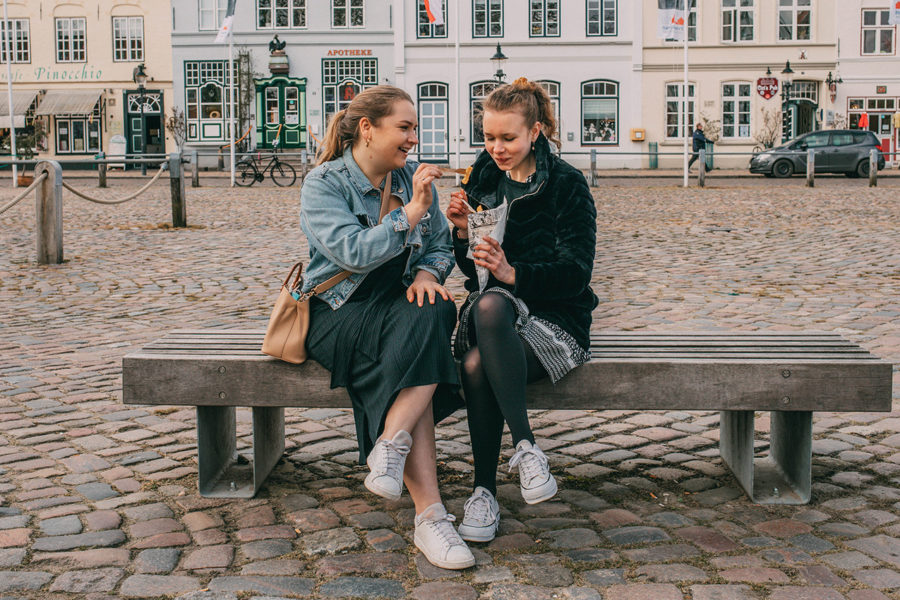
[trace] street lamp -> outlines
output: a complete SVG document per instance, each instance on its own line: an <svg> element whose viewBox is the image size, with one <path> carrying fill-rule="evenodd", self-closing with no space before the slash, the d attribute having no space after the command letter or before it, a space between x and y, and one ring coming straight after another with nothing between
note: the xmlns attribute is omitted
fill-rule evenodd
<svg viewBox="0 0 900 600"><path fill-rule="evenodd" d="M496 53L490 59L496 68L495 77L497 80L498 84L502 84L506 75L501 68L507 59L507 58L502 52L500 43L497 43Z"/></svg>
<svg viewBox="0 0 900 600"><path fill-rule="evenodd" d="M782 116L783 120L782 127L782 142L787 141L793 132L792 113L790 112L792 80L794 72L790 66L790 60L786 61L785 69L781 71L782 77Z"/></svg>
<svg viewBox="0 0 900 600"><path fill-rule="evenodd" d="M831 102L834 103L836 95L837 85L844 83L839 73L836 78L832 78L832 73L829 71L827 76L825 80L825 83L828 88L830 95Z"/></svg>
<svg viewBox="0 0 900 600"><path fill-rule="evenodd" d="M140 63L133 71L133 80L138 86L140 110L141 138L141 150L142 158L146 151L146 127L144 115L145 93L145 87L148 77L145 71L145 67L144 63ZM141 171L142 175L146 175L146 163L141 161Z"/></svg>

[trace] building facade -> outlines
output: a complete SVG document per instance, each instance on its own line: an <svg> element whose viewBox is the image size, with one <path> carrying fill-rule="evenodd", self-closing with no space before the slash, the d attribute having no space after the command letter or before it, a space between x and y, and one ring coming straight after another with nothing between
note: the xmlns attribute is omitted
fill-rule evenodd
<svg viewBox="0 0 900 600"><path fill-rule="evenodd" d="M170 15L151 0L69 0L65 3L46 0L8 0L9 34L13 42L11 66L14 94L14 124L18 132L33 131L36 122L44 134L36 143L37 156L64 159L92 159L99 151L164 153L174 148L165 129L166 110L172 105L172 60L169 45ZM133 75L138 65L143 65L148 78L142 91L134 84ZM1 51L0 61L7 62L6 27L0 20ZM1 102L0 127L10 125L7 103ZM0 81L6 84L6 69L0 69Z"/></svg>

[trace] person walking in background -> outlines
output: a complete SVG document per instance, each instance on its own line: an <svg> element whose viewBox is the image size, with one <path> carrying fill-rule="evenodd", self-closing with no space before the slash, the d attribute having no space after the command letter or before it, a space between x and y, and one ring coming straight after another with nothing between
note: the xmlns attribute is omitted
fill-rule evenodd
<svg viewBox="0 0 900 600"><path fill-rule="evenodd" d="M483 126L486 152L478 156L463 191L453 192L446 216L454 224L453 241L457 263L467 278L465 286L470 293L461 310L456 343L466 404L475 471L473 494L465 504L465 516L458 530L464 540L486 542L494 538L501 515L496 498L496 477L504 424L508 424L515 452L509 463L510 471L518 471L522 498L530 505L554 497L558 486L549 468L548 459L535 442L527 414L526 384L549 376L553 384L571 370L588 361L591 312L599 302L591 287L596 239L596 209L589 187L582 173L552 153L550 140L560 147L554 110L549 97L540 84L522 78L494 90L484 101ZM506 225L502 241L469 229L482 220L475 217L495 212Z"/></svg>
<svg viewBox="0 0 900 600"><path fill-rule="evenodd" d="M692 137L692 145L693 153L688 165L688 169L690 169L692 165L699 157L699 153L700 149L704 148L707 143L712 144L713 142L706 138L703 132L703 127L702 123L698 122Z"/></svg>

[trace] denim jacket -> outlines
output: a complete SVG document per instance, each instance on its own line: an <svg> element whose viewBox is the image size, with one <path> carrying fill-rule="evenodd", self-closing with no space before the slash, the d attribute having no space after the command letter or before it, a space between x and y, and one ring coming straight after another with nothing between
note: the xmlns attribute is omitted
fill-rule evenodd
<svg viewBox="0 0 900 600"><path fill-rule="evenodd" d="M427 271L443 283L455 264L448 222L440 211L436 189L431 187L434 200L428 211L414 228L410 228L405 212L401 207L392 211L378 224L382 191L373 186L356 163L349 148L343 156L318 166L308 174L302 185L300 225L309 242L310 260L306 269L302 290L306 292L344 270L351 271L352 275L320 295L333 309L339 308L355 291L368 273L410 248L411 252L402 279L403 285L410 285L419 269ZM410 201L412 196L412 177L419 163L410 161L402 168L392 171L391 191L405 207Z"/></svg>

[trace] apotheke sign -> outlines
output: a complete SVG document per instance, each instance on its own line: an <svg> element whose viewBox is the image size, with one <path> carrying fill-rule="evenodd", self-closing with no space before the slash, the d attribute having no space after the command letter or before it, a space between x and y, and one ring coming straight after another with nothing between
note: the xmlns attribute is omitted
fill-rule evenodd
<svg viewBox="0 0 900 600"><path fill-rule="evenodd" d="M17 82L33 81L38 82L94 81L101 81L103 70L87 64L79 64L68 67L56 67L50 68L42 66L38 66L28 69L15 69L12 73L12 81ZM6 69L0 69L0 81L6 81Z"/></svg>

